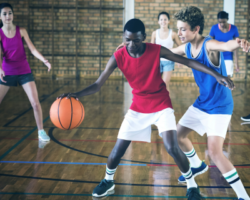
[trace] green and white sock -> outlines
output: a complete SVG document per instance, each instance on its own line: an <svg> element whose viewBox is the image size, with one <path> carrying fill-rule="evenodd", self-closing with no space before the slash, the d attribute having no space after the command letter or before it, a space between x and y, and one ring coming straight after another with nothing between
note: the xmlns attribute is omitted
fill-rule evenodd
<svg viewBox="0 0 250 200"><path fill-rule="evenodd" d="M243 185L241 180L240 179L236 170L237 169L234 169L222 175L224 176L224 177L237 194L238 198L243 198L245 200L249 200L250 198L247 193Z"/></svg>
<svg viewBox="0 0 250 200"><path fill-rule="evenodd" d="M196 168L200 167L202 162L199 158L194 148L189 152L184 152L184 153L187 157L190 163L190 166L194 168Z"/></svg>
<svg viewBox="0 0 250 200"><path fill-rule="evenodd" d="M191 168L189 168L188 172L185 173L181 172L182 174L185 178L187 182L187 186L188 190L190 188L196 187L197 188L198 187L196 183L192 174Z"/></svg>
<svg viewBox="0 0 250 200"><path fill-rule="evenodd" d="M106 164L106 172L105 179L108 180L114 180L114 175L116 171L117 168L113 169L109 169Z"/></svg>

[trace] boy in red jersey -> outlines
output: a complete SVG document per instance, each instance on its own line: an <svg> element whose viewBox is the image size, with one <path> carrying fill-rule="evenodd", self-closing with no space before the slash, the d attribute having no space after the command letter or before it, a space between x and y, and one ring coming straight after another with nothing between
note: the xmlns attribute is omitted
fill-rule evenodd
<svg viewBox="0 0 250 200"><path fill-rule="evenodd" d="M116 144L108 158L106 169L106 176L94 190L92 195L96 197L101 197L107 195L109 191L113 190L115 186L113 178L118 165L125 152L132 141L141 141L150 142L151 138L151 125L154 124L158 127L159 134L163 139L164 145L167 151L174 159L180 170L187 181L187 195L189 200L201 200L199 189L192 175L187 158L178 145L175 118L170 99L166 86L161 77L160 70L160 58L163 58L186 65L192 68L214 76L219 83L226 85L231 89L235 86L231 80L210 69L204 65L195 61L190 60L178 55L174 54L169 50L159 45L147 43L143 43L146 37L144 24L138 19L131 19L126 24L124 28L124 37L126 46L114 53L108 62L105 69L96 82L81 91L74 93L61 94L60 98L66 97L73 97L77 98L95 93L99 91L101 87L111 74L117 67L123 72L133 90L133 102L120 128Z"/></svg>

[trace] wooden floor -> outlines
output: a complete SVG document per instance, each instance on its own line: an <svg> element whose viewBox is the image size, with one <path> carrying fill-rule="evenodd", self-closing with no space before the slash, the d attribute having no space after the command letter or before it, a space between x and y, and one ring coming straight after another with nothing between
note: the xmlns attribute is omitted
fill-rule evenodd
<svg viewBox="0 0 250 200"><path fill-rule="evenodd" d="M55 128L49 118L49 109L56 97L61 93L78 91L93 82L93 80L83 80L79 82L72 80L55 80L41 79L36 81L43 110L45 129L52 139L49 143L39 142L37 138L37 131L32 109L24 92L21 87L11 89L0 106L0 200L29 199L82 199L87 200L94 199L91 194L96 185L104 178L106 161L115 143L120 125L131 101L130 89L127 83L120 80L108 80L100 92L80 99L84 106L86 113L84 121L78 128L68 131L63 131ZM152 143L145 143L133 142L128 149L115 175L116 188L114 194L104 198L112 200L122 200L133 199L137 200L152 199L185 199L186 186L177 183L177 178L181 175L173 160L166 152L157 131L153 126ZM250 123L243 125L240 116L250 114L250 83L236 83L236 88L233 92L235 104L234 113L224 147L224 153L234 164L249 194L250 193ZM235 199L236 195L224 179L207 154L206 136L202 137L193 132L190 137L200 158L210 165L209 171L195 178L201 189L202 196L207 199ZM171 82L171 96L177 122L198 95L198 88L194 82Z"/></svg>

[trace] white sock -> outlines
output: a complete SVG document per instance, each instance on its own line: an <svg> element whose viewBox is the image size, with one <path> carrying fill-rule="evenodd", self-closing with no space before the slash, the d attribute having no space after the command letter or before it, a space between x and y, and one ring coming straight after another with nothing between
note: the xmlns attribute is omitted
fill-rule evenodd
<svg viewBox="0 0 250 200"><path fill-rule="evenodd" d="M108 180L114 180L114 175L116 171L117 168L113 169L109 169L106 164L106 172L105 179Z"/></svg>
<svg viewBox="0 0 250 200"><path fill-rule="evenodd" d="M187 182L187 187L188 189L193 187L197 188L198 186L196 183L192 174L191 168L189 168L188 172L185 173L181 172L182 174L185 178Z"/></svg>
<svg viewBox="0 0 250 200"><path fill-rule="evenodd" d="M242 181L241 181L235 168L234 169L222 175L224 176L224 177L230 185L234 190L238 197L239 198L243 198L245 200L249 200L250 198L247 193L242 183Z"/></svg>
<svg viewBox="0 0 250 200"><path fill-rule="evenodd" d="M184 152L184 153L187 157L190 163L190 166L194 168L196 168L200 167L202 162L199 158L194 148L189 152Z"/></svg>

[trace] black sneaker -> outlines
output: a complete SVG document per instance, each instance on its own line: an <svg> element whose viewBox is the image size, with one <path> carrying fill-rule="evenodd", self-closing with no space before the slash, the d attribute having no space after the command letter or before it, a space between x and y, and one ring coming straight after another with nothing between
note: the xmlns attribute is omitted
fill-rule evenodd
<svg viewBox="0 0 250 200"><path fill-rule="evenodd" d="M97 187L96 185L96 187L93 191L92 196L97 197L102 197L108 194L108 192L114 190L115 187L114 182L114 181L103 179Z"/></svg>
<svg viewBox="0 0 250 200"><path fill-rule="evenodd" d="M250 113L248 116L242 117L241 116L241 120L246 121L250 121Z"/></svg>
<svg viewBox="0 0 250 200"><path fill-rule="evenodd" d="M187 194L186 195L188 198L188 200L201 200L201 195L200 194L199 187L197 188L190 188L187 190Z"/></svg>

